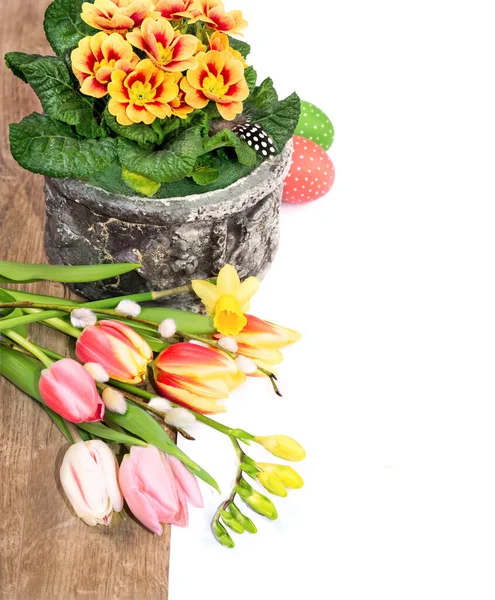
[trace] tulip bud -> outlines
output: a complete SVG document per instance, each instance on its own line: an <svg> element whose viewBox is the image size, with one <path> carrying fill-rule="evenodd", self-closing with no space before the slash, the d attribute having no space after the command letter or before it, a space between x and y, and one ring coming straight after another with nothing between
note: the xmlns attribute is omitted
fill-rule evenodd
<svg viewBox="0 0 495 600"><path fill-rule="evenodd" d="M243 514L234 503L230 503L229 507L228 509L234 518L243 526L244 530L252 534L257 533L257 529L252 520Z"/></svg>
<svg viewBox="0 0 495 600"><path fill-rule="evenodd" d="M277 511L274 505L270 499L256 491L244 481L242 479L238 487L233 488L239 496L255 511L264 516L272 520L276 520L278 517Z"/></svg>
<svg viewBox="0 0 495 600"><path fill-rule="evenodd" d="M231 514L224 510L219 511L226 526L233 530L233 531L241 535L244 531L244 528L241 523L236 520Z"/></svg>
<svg viewBox="0 0 495 600"><path fill-rule="evenodd" d="M123 415L127 412L127 402L125 398L122 393L110 387L106 387L102 393L102 398L106 408L108 410L111 412Z"/></svg>
<svg viewBox="0 0 495 600"><path fill-rule="evenodd" d="M275 474L282 482L286 488L293 489L300 489L304 484L302 477L290 466L267 463L256 463L256 466L264 472Z"/></svg>
<svg viewBox="0 0 495 600"><path fill-rule="evenodd" d="M117 313L128 316L136 317L141 313L141 308L139 304L133 301L129 300L122 300L114 309Z"/></svg>
<svg viewBox="0 0 495 600"><path fill-rule="evenodd" d="M257 478L264 488L268 491L274 495L281 497L287 497L287 491L285 486L283 483L275 474L266 472L262 472L257 474Z"/></svg>
<svg viewBox="0 0 495 600"><path fill-rule="evenodd" d="M285 435L275 435L271 436L258 436L254 438L254 441L260 444L269 452L275 456L290 461L299 461L305 458L306 453L302 446L292 438Z"/></svg>
<svg viewBox="0 0 495 600"><path fill-rule="evenodd" d="M212 525L212 530L215 537L219 542L221 544L225 546L230 548L234 548L235 544L233 540L227 532L224 526L215 519Z"/></svg>
<svg viewBox="0 0 495 600"><path fill-rule="evenodd" d="M76 355L81 362L95 362L101 365L112 379L132 384L141 383L146 377L147 364L152 360L153 356L151 348L139 334L130 327L118 321L102 320L96 325L86 327L81 334L76 343Z"/></svg>
<svg viewBox="0 0 495 600"><path fill-rule="evenodd" d="M64 457L60 471L60 477L62 486L77 515L90 526L94 526L98 524L109 525L114 511L119 512L123 506L123 500L117 481L118 465L115 455L105 443L99 440L91 440L86 442L79 442L69 447Z"/></svg>
<svg viewBox="0 0 495 600"><path fill-rule="evenodd" d="M73 359L65 358L54 363L47 369L42 371L38 386L42 398L46 405L68 421L75 423L99 421L103 419L104 411L104 405L98 393L94 380L82 365Z"/></svg>

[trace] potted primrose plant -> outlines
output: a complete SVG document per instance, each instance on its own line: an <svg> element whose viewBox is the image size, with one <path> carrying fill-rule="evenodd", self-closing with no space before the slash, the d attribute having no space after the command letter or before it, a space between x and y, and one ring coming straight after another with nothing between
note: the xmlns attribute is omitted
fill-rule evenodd
<svg viewBox="0 0 495 600"><path fill-rule="evenodd" d="M236 265L242 277L264 274L273 259L279 236L279 212L283 181L291 163L292 138L300 113L300 100L295 93L280 102L270 78L258 84L255 69L246 62L250 45L235 38L247 25L240 10L226 11L221 0L96 0L92 3L79 0L54 0L45 13L44 29L56 57L11 52L4 57L12 72L30 85L40 99L43 114L32 114L10 127L11 154L24 169L45 175L47 223L45 243L48 260L57 264L140 262L140 269L106 282L75 284L74 290L91 299L179 286L187 281L209 277L227 262ZM173 301L183 307L194 307L192 296Z"/></svg>

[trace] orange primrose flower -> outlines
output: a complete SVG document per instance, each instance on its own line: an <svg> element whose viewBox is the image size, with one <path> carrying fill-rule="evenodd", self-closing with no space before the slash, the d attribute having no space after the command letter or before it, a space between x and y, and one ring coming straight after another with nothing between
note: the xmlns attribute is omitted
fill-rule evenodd
<svg viewBox="0 0 495 600"><path fill-rule="evenodd" d="M140 25L146 17L159 17L158 13L154 13L154 6L150 0L96 0L92 3L87 2L83 3L81 17L83 21L93 28L102 30L108 33L116 32L124 35L128 30Z"/></svg>
<svg viewBox="0 0 495 600"><path fill-rule="evenodd" d="M196 109L203 109L210 100L216 102L219 113L226 120L233 120L237 114L243 113L243 101L249 96L249 90L244 74L244 68L242 63L234 58L230 52L210 51L206 53L201 53L196 56L198 60L198 68L188 70L186 77L181 81L181 89L186 93L185 100L192 107Z"/></svg>
<svg viewBox="0 0 495 600"><path fill-rule="evenodd" d="M185 93L180 87L181 80L183 79L183 75L180 73L174 73L176 82L179 87L179 92L176 98L170 102L170 105L173 115L178 117L184 120L194 109L186 103L185 98Z"/></svg>
<svg viewBox="0 0 495 600"><path fill-rule="evenodd" d="M111 98L108 104L108 109L111 114L116 117L118 123L122 125L129 125L133 123L141 123L150 124L157 118L161 119L171 116L172 111L169 103L176 98L179 92L178 86L175 82L175 74L166 73L156 67L148 58L138 63L133 71L129 73L117 70L112 73L112 79L107 88Z"/></svg>
<svg viewBox="0 0 495 600"><path fill-rule="evenodd" d="M127 42L117 33L109 35L104 32L100 32L93 36L89 36L80 40L78 47L73 50L71 54L72 69L80 84L82 93L99 99L107 94L107 88L114 70L118 69L127 73L133 70L140 60L134 53L131 45Z"/></svg>
<svg viewBox="0 0 495 600"><path fill-rule="evenodd" d="M194 0L194 9L192 10L193 18L188 22L193 23L198 21L202 21L215 30L232 34L239 34L239 32L247 27L248 23L243 17L242 11L236 10L225 12L224 6L222 0Z"/></svg>
<svg viewBox="0 0 495 600"><path fill-rule="evenodd" d="M159 13L163 17L169 20L188 18L192 18L191 9L194 3L194 0L152 0L155 5L155 11Z"/></svg>
<svg viewBox="0 0 495 600"><path fill-rule="evenodd" d="M243 64L245 69L248 67L247 63L241 53L230 46L229 40L228 36L224 32L216 31L209 39L209 46L210 50L222 51L226 51L230 52L235 59L240 60Z"/></svg>
<svg viewBox="0 0 495 600"><path fill-rule="evenodd" d="M172 25L164 18L155 19L148 18L143 21L141 28L127 33L126 38L132 45L145 52L150 59L161 69L172 72L180 72L197 66L197 61L193 56L196 51L198 40L195 36L187 34L183 35L173 29Z"/></svg>

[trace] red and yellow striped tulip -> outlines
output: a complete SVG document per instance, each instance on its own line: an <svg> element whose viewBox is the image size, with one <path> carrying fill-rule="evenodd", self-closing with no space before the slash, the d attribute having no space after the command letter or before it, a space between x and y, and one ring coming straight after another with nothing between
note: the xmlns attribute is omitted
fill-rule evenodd
<svg viewBox="0 0 495 600"><path fill-rule="evenodd" d="M111 114L116 117L118 123L122 125L129 125L133 123L141 123L150 124L157 118L161 119L171 116L172 110L169 103L177 97L179 90L174 74L165 72L157 68L148 58L138 63L133 71L129 73L122 71L114 71L108 89L111 98L108 104L108 109Z"/></svg>
<svg viewBox="0 0 495 600"><path fill-rule="evenodd" d="M169 20L178 20L184 18L191 18L192 16L191 9L193 8L194 0L152 0L155 4L155 11L159 13L163 17Z"/></svg>
<svg viewBox="0 0 495 600"><path fill-rule="evenodd" d="M224 6L222 0L194 0L194 7L192 11L192 19L188 22L193 23L199 21L203 22L215 30L231 34L239 34L239 32L247 27L248 23L243 17L242 11L236 10L225 12Z"/></svg>
<svg viewBox="0 0 495 600"><path fill-rule="evenodd" d="M71 56L72 69L80 84L82 93L97 98L101 98L107 94L107 88L113 72L117 69L127 73L133 70L139 61L139 57L134 53L131 44L123 39L118 33L108 34L103 31L95 35L83 38L79 43L77 48L72 51Z"/></svg>
<svg viewBox="0 0 495 600"><path fill-rule="evenodd" d="M227 355L213 348L189 343L178 343L170 346L161 353L154 363L154 376L156 385L161 395L179 404L183 405L201 413L210 414L225 412L225 407L217 401L227 398L230 392L245 380L245 375L238 368L235 362Z"/></svg>
<svg viewBox="0 0 495 600"><path fill-rule="evenodd" d="M301 339L301 335L297 332L291 329L280 326L248 314L246 314L247 323L240 333L233 338L237 341L238 348L237 353L252 359L259 366L276 374L273 366L282 362L283 356L280 349L296 342ZM252 374L255 376L266 376L259 370ZM217 338L222 337L218 334Z"/></svg>
<svg viewBox="0 0 495 600"><path fill-rule="evenodd" d="M92 326L87 326L82 332L76 343L76 356L83 363L96 363L102 366L111 378L130 384L137 384L145 381L147 365L153 358L152 350L142 337L130 327L118 321L103 320Z"/></svg>
<svg viewBox="0 0 495 600"><path fill-rule="evenodd" d="M210 50L215 50L220 52L227 51L231 53L234 58L242 62L245 68L247 68L247 63L241 53L230 46L229 40L228 36L224 32L216 31L209 39L209 46Z"/></svg>
<svg viewBox="0 0 495 600"><path fill-rule="evenodd" d="M83 2L81 17L83 21L92 27L110 33L115 32L124 35L128 30L141 25L144 19L148 17L153 17L157 18L159 14L154 12L154 6L150 0L95 0L94 3Z"/></svg>
<svg viewBox="0 0 495 600"><path fill-rule="evenodd" d="M243 111L243 101L249 96L249 89L244 74L244 67L241 61L234 58L230 52L208 51L210 52L197 54L198 64L197 69L190 69L181 83L181 88L186 94L185 99L190 106L196 109L203 109L212 99L216 104L220 115L226 120L232 120Z"/></svg>
<svg viewBox="0 0 495 600"><path fill-rule="evenodd" d="M180 72L197 67L197 61L194 57L197 48L198 40L195 36L186 34L182 35L179 31L175 31L170 23L164 18L155 19L149 18L144 20L140 28L128 33L125 38L135 47L145 52L148 57L157 66L165 71L174 72Z"/></svg>

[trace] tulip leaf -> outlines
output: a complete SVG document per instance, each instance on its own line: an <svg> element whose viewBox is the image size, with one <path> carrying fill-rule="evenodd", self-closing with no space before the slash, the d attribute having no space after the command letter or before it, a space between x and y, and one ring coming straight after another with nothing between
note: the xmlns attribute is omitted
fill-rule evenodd
<svg viewBox="0 0 495 600"><path fill-rule="evenodd" d="M0 261L0 281L7 277L11 282L20 283L30 283L40 281L53 281L67 283L77 283L97 281L117 276L134 270L140 267L140 264L134 263L130 263L91 265L80 265L74 266L39 264L29 264L16 262ZM62 304L61 300L55 297L50 299L52 304Z"/></svg>
<svg viewBox="0 0 495 600"><path fill-rule="evenodd" d="M32 113L21 121L10 125L10 149L15 160L26 170L52 177L60 177L87 178L96 172L104 169L116 160L116 140L112 138L106 138L98 140L88 139L80 139L72 130L70 126L40 114Z"/></svg>
<svg viewBox="0 0 495 600"><path fill-rule="evenodd" d="M92 423L79 423L78 427L100 438L122 444L136 445L143 446L147 446L148 444L137 438L114 430L100 422L96 422Z"/></svg>
<svg viewBox="0 0 495 600"><path fill-rule="evenodd" d="M148 412L128 401L128 408L125 415L121 415L107 411L105 414L105 420L116 424L158 448L166 453L178 458L192 473L219 491L221 490L215 480L205 471L191 459L175 444L164 430L154 418Z"/></svg>
<svg viewBox="0 0 495 600"><path fill-rule="evenodd" d="M42 363L33 358L11 349L0 347L0 375L2 375L26 394L30 396L39 402L69 442L73 444L73 439L65 420L51 409L45 405L40 395L38 385L40 376L45 367Z"/></svg>
<svg viewBox="0 0 495 600"><path fill-rule="evenodd" d="M51 46L57 55L61 55L77 46L80 39L86 36L94 35L95 30L84 22L81 18L83 0L54 0L48 7L45 13L44 24L44 28L46 36Z"/></svg>
<svg viewBox="0 0 495 600"><path fill-rule="evenodd" d="M43 56L21 65L20 69L40 100L45 113L51 118L76 127L77 133L87 138L98 138L107 136L106 129L99 125L94 115L94 107L95 99L80 92L75 88L70 72L63 58L47 56Z"/></svg>

